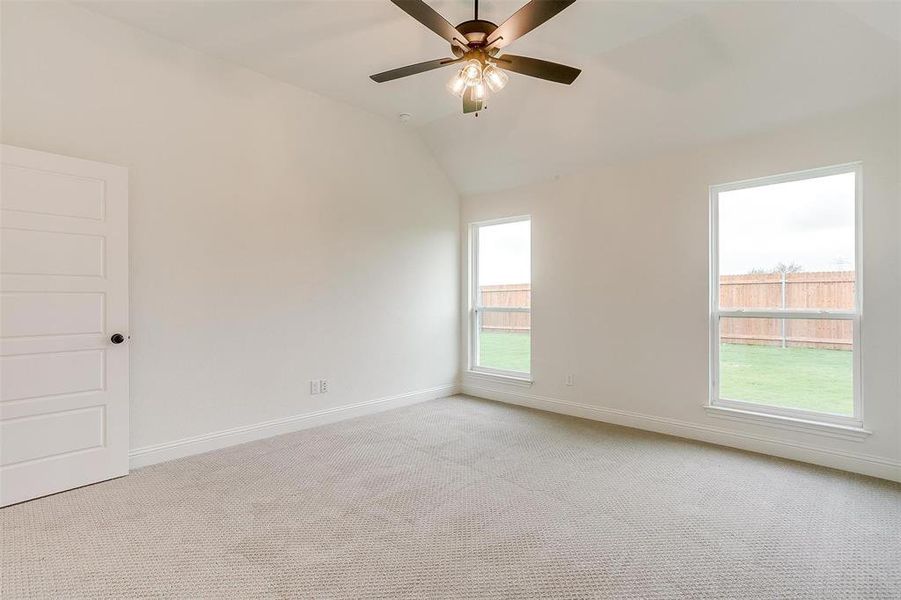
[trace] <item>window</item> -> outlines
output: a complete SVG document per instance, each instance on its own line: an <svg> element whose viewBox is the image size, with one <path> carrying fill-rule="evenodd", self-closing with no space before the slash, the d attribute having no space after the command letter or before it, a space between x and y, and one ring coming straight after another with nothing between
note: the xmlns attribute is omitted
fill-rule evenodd
<svg viewBox="0 0 901 600"><path fill-rule="evenodd" d="M471 228L471 266L470 349L469 367L473 371L528 379L531 369L531 223L527 216L511 219L473 224Z"/></svg>
<svg viewBox="0 0 901 600"><path fill-rule="evenodd" d="M711 187L712 234L711 337L711 406L855 427L862 427L859 375L860 302L859 251L860 166L852 164Z"/></svg>

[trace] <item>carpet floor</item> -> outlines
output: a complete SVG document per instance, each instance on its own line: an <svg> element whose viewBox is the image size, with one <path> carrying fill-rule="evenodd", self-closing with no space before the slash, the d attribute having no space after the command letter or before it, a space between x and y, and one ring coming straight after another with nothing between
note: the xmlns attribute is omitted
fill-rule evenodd
<svg viewBox="0 0 901 600"><path fill-rule="evenodd" d="M793 598L901 598L901 486L890 482L724 448L497 403L456 396L139 469L127 477L0 509L2 598L565 598Z"/></svg>

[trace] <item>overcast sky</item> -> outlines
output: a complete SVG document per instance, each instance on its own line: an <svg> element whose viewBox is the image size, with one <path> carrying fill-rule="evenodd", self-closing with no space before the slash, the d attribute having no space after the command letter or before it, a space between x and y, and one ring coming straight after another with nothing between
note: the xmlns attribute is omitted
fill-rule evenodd
<svg viewBox="0 0 901 600"><path fill-rule="evenodd" d="M779 263L797 263L805 271L853 270L855 257L854 220L855 174L843 174L726 192L719 194L719 238L720 274L745 274L756 268L769 270Z"/></svg>
<svg viewBox="0 0 901 600"><path fill-rule="evenodd" d="M530 241L530 221L520 221L516 222L480 227L479 232L479 286L531 282Z"/></svg>

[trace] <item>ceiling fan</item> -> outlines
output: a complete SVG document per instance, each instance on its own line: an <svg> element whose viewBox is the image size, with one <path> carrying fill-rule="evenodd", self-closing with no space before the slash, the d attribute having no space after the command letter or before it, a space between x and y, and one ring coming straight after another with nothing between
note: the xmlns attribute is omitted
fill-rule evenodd
<svg viewBox="0 0 901 600"><path fill-rule="evenodd" d="M454 26L422 0L390 0L399 8L450 43L453 57L428 61L390 70L370 76L373 81L381 83L451 65L462 65L448 84L448 91L463 99L463 113L478 113L484 106L488 91L497 92L506 84L508 77L504 71L510 71L546 80L569 85L579 76L580 69L538 59L510 54L500 54L501 50L514 41L547 21L572 4L576 0L531 0L499 26L491 22L478 19L479 2L474 0L474 18Z"/></svg>

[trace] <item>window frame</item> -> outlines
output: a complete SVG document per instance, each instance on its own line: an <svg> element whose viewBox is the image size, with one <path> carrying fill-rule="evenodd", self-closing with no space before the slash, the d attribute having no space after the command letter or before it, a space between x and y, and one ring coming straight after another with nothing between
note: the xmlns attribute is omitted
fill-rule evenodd
<svg viewBox="0 0 901 600"><path fill-rule="evenodd" d="M853 428L862 428L864 421L861 375L861 338L863 274L862 263L862 162L848 163L709 186L710 215L710 239L709 380L708 407L725 409L788 419ZM719 193L854 172L855 180L854 235L855 257L855 291L854 306L851 310L765 309L721 309L719 305ZM813 411L772 406L749 401L721 398L719 393L720 365L720 321L724 318L827 319L847 320L852 322L852 368L853 414L849 416Z"/></svg>
<svg viewBox="0 0 901 600"><path fill-rule="evenodd" d="M473 222L469 224L469 285L468 330L469 334L468 353L468 371L475 374L492 376L520 381L531 382L532 363L531 358L531 347L532 339L530 326L530 351L529 372L515 371L485 367L478 365L479 349L479 331L481 324L482 314L486 312L515 313L532 313L531 308L507 307L487 307L481 305L481 297L479 287L479 274L478 270L479 258L479 231L482 227L528 221L531 229L531 215L520 215L509 217ZM532 250L530 233L530 244L529 248L530 266Z"/></svg>

